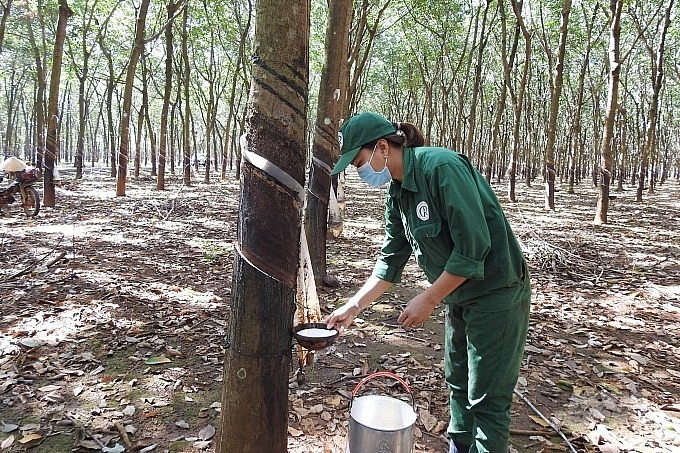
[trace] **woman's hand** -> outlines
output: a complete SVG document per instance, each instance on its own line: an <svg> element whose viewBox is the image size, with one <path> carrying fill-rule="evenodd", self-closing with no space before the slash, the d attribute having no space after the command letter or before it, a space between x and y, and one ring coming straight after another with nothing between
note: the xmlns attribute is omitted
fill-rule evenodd
<svg viewBox="0 0 680 453"><path fill-rule="evenodd" d="M440 301L432 298L425 291L412 299L407 303L406 307L396 321L405 328L412 328L421 326L431 315Z"/></svg>
<svg viewBox="0 0 680 453"><path fill-rule="evenodd" d="M337 308L326 318L325 322L329 328L337 328L341 332L351 324L360 311L358 304L351 299L342 306Z"/></svg>
<svg viewBox="0 0 680 453"><path fill-rule="evenodd" d="M397 320L403 327L408 328L416 327L422 325L432 313L436 307L446 297L457 288L466 281L466 277L457 276L444 271L430 287L409 301L406 307Z"/></svg>

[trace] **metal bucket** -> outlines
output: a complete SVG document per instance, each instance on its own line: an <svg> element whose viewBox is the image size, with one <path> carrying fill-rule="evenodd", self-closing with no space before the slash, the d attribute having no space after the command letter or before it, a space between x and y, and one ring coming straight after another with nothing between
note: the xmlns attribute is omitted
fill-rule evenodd
<svg viewBox="0 0 680 453"><path fill-rule="evenodd" d="M409 386L403 379L393 373L384 371L371 374L360 381L352 392L352 399L350 403L350 419L347 440L347 453L409 453L413 450L414 438L414 426L417 418L413 395ZM398 399L382 395L369 395L356 398L356 394L366 382L377 377L388 377L396 380L404 387L411 397L411 405Z"/></svg>

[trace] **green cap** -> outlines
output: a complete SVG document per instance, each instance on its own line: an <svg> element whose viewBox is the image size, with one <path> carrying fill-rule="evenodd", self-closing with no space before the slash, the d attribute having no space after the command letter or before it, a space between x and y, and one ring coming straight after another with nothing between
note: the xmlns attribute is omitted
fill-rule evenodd
<svg viewBox="0 0 680 453"><path fill-rule="evenodd" d="M344 123L340 129L340 142L341 144L340 157L329 176L333 176L344 170L354 159L363 145L370 143L388 135L395 134L397 130L391 122L381 115L373 112L366 112L354 116Z"/></svg>

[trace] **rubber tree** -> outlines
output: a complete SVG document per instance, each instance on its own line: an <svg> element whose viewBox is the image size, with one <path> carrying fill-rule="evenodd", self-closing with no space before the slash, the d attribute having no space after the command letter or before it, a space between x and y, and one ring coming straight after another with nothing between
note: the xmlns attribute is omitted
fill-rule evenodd
<svg viewBox="0 0 680 453"><path fill-rule="evenodd" d="M190 90L191 65L189 60L188 45L188 19L189 1L183 11L182 17L181 50L181 89L183 100L183 110L184 112L182 124L182 166L183 184L187 186L191 185L191 142L190 138L192 117L191 113Z"/></svg>
<svg viewBox="0 0 680 453"><path fill-rule="evenodd" d="M0 52L2 52L3 45L6 25L8 18L10 14L12 4L12 0L8 0L4 2L0 2L0 9L1 13L0 20Z"/></svg>
<svg viewBox="0 0 680 453"><path fill-rule="evenodd" d="M478 35L477 50L473 85L471 93L470 110L467 119L467 136L465 142L465 154L468 156L472 155L475 131L477 127L477 118L478 100L481 93L482 73L483 59L484 51L488 42L488 36L487 21L489 9L491 4L491 0L486 0L485 5L480 7L482 10L482 21L480 30Z"/></svg>
<svg viewBox="0 0 680 453"><path fill-rule="evenodd" d="M674 0L669 0L665 12L658 46L655 50L650 42L645 41L645 46L650 56L652 72L651 76L652 84L652 95L649 108L648 113L644 144L641 159L637 184L636 201L642 201L645 179L649 166L649 160L652 153L657 146L657 127L659 112L659 102L661 90L663 85L664 71L664 62L665 46L667 33L671 23L671 12L674 4ZM649 176L649 191L653 192L655 183L653 175ZM644 34L642 27L638 22L638 27L640 35Z"/></svg>
<svg viewBox="0 0 680 453"><path fill-rule="evenodd" d="M554 76L550 80L551 88L545 159L545 205L546 209L553 210L555 205L554 201L555 185L555 147L557 132L557 121L559 110L559 104L563 83L564 62L566 50L569 17L571 10L571 0L563 0L561 12L560 35L557 55L557 59L554 70ZM546 39L544 39L544 44L549 61L553 59Z"/></svg>
<svg viewBox="0 0 680 453"><path fill-rule="evenodd" d="M137 15L134 41L126 73L122 107L120 129L120 138L116 184L116 196L126 196L126 181L128 169L130 126L130 119L136 67L144 48L144 39L146 24L146 19L149 7L150 0L142 0Z"/></svg>
<svg viewBox="0 0 680 453"><path fill-rule="evenodd" d="M292 332L299 261L305 172L309 69L309 36L310 0L261 0L256 3L252 78L245 129L240 141L243 160L240 175L239 213L237 221L237 239L234 263L230 320L225 346L220 430L215 443L217 453L286 452L288 429L288 379L292 357Z"/></svg>
<svg viewBox="0 0 680 453"><path fill-rule="evenodd" d="M164 31L165 37L165 54L164 89L161 108L159 138L158 171L156 185L156 190L165 190L165 179L168 143L168 134L169 108L171 103L173 74L174 37L173 30L174 19L181 7L185 6L185 0L181 0L177 2L171 0L166 4L167 18L167 24Z"/></svg>
<svg viewBox="0 0 680 453"><path fill-rule="evenodd" d="M508 91L511 86L511 70L515 65L515 59L519 42L520 28L518 24L514 29L513 36L509 53L507 46L508 31L507 30L507 15L506 6L503 0L498 0L498 9L500 17L501 35L501 57L503 77L503 83L501 87L501 91L494 114L492 134L492 144L488 154L484 171L487 182L491 182L492 173L495 165L496 158L499 154L499 148L504 145L501 144L501 123L505 114Z"/></svg>
<svg viewBox="0 0 680 453"><path fill-rule="evenodd" d="M90 65L95 45L103 39L103 34L120 1L118 0L108 12L105 18L100 25L102 11L97 10L97 1L90 8L86 4L80 13L78 32L72 39L71 65L75 77L78 81L78 118L76 152L75 157L76 179L81 179L83 175L83 167L85 147L85 136L90 109L90 102L92 91L91 86L88 93L88 83L92 84L93 78L90 72ZM91 39L91 34L95 34L95 38Z"/></svg>
<svg viewBox="0 0 680 453"><path fill-rule="evenodd" d="M113 59L113 53L106 42L102 33L98 38L97 42L102 53L103 58L106 60L107 72L106 80L105 84L104 109L106 117L106 131L105 136L106 146L108 147L110 175L113 179L116 175L117 154L116 147L116 141L117 137L114 126L114 109L113 102L115 89L118 78L115 69Z"/></svg>
<svg viewBox="0 0 680 453"><path fill-rule="evenodd" d="M246 57L251 26L251 20L254 0L250 0L245 3L246 10L242 11L240 6L236 5L234 9L235 21L238 31L238 53L230 84L228 100L229 109L225 126L225 137L222 154L221 179L225 180L227 177L227 163L231 154L231 135L232 127L236 124L240 124L237 108L239 103L240 91L240 86L246 86L248 66ZM241 154L237 150L236 157L237 165L240 165Z"/></svg>
<svg viewBox="0 0 680 453"><path fill-rule="evenodd" d="M603 133L600 146L600 158L597 206L594 220L594 224L606 224L609 202L609 194L612 166L612 150L613 132L618 100L619 81L621 70L620 45L621 16L624 0L610 0L609 29L609 44L608 53L609 65L608 92Z"/></svg>
<svg viewBox="0 0 680 453"><path fill-rule="evenodd" d="M39 168L43 168L44 164L45 144L45 131L46 115L45 94L47 90L46 75L46 64L44 54L44 40L38 41L35 35L32 22L27 14L26 21L28 39L35 63L36 87L34 98L34 108L35 112L34 119L35 126L34 131L35 136L34 140L37 152L35 165ZM40 24L41 30L45 29L44 19L41 10L38 9L36 17Z"/></svg>
<svg viewBox="0 0 680 453"><path fill-rule="evenodd" d="M59 115L58 110L59 88L63 56L64 43L66 36L66 29L68 18L72 16L73 12L69 7L66 0L59 0L59 11L53 51L52 67L52 71L50 79L48 109L47 112L47 131L46 148L44 156L44 186L43 205L47 207L55 207L55 189L53 179L53 173L55 162L59 153L58 123Z"/></svg>
<svg viewBox="0 0 680 453"><path fill-rule="evenodd" d="M316 285L321 284L326 272L326 246L328 209L331 186L330 170L338 157L338 132L343 112L347 81L344 76L348 52L349 36L349 27L351 23L352 0L330 0L329 5L325 44L326 61L321 74L317 113L314 130L307 199L305 214L305 228Z"/></svg>
<svg viewBox="0 0 680 453"><path fill-rule="evenodd" d="M517 163L519 154L520 136L520 129L524 104L525 93L531 68L531 48L532 34L528 29L522 15L522 0L511 0L512 9L516 19L516 23L520 30L524 39L524 56L523 67L521 77L517 87L510 91L514 104L513 113L513 143L508 168L508 199L514 203L516 200L516 185Z"/></svg>
<svg viewBox="0 0 680 453"><path fill-rule="evenodd" d="M580 164L583 151L582 126L583 109L586 77L590 61L590 57L593 45L593 32L596 22L596 16L600 8L599 2L590 11L590 20L588 20L589 15L587 6L582 3L580 8L582 15L582 28L581 33L585 33L584 40L585 47L579 68L575 98L572 104L573 108L571 115L570 135L569 140L571 141L568 162L568 186L567 193L574 194L574 186L577 176L577 168Z"/></svg>

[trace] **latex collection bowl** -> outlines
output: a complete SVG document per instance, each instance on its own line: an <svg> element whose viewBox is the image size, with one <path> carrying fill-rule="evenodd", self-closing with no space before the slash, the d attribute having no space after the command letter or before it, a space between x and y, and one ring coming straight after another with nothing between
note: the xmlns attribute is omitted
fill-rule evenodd
<svg viewBox="0 0 680 453"><path fill-rule="evenodd" d="M333 344L340 332L336 329L328 329L327 325L323 323L306 323L295 326L293 330L293 335L299 344L305 348L311 350L323 349Z"/></svg>

